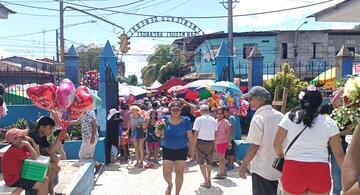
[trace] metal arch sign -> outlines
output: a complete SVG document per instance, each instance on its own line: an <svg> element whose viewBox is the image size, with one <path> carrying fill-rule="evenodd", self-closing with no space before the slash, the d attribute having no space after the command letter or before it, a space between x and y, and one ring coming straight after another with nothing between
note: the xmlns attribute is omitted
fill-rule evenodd
<svg viewBox="0 0 360 195"><path fill-rule="evenodd" d="M180 24L187 27L193 31L197 36L204 36L205 34L199 27L190 21L181 17L165 16L156 16L148 18L147 18L141 21L136 24L126 33L129 38L129 39L142 28L146 26L154 23L163 22L170 22ZM215 54L210 41L208 41L209 45L204 37L204 43L208 50L211 56L210 55L211 60L209 61L213 62L215 58Z"/></svg>
<svg viewBox="0 0 360 195"><path fill-rule="evenodd" d="M198 26L193 23L192 22L180 17L164 16L155 16L153 17L147 18L139 22L132 27L127 33L127 34L129 38L133 36L133 34L137 32L140 29L150 24L161 22L168 22L177 23L187 27L197 34L200 35L205 35L205 34Z"/></svg>
<svg viewBox="0 0 360 195"><path fill-rule="evenodd" d="M134 37L138 37L143 38L147 37L158 38L172 38L189 37L198 36L200 35L195 32L175 32L168 32L150 31L138 31L132 36Z"/></svg>

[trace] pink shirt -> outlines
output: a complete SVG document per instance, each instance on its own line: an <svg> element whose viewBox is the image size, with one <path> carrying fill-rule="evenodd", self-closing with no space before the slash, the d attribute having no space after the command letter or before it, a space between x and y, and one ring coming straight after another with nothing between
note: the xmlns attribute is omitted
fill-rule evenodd
<svg viewBox="0 0 360 195"><path fill-rule="evenodd" d="M122 116L123 120L122 124L121 122L120 124L121 128L122 126L123 132L124 130L129 128L128 125L128 121L130 120L130 116L131 114L130 110L121 110L120 112L120 116Z"/></svg>
<svg viewBox="0 0 360 195"><path fill-rule="evenodd" d="M216 144L220 144L229 142L228 141L229 135L229 131L230 124L227 119L220 120L222 121L217 120L217 127L218 129L216 133Z"/></svg>

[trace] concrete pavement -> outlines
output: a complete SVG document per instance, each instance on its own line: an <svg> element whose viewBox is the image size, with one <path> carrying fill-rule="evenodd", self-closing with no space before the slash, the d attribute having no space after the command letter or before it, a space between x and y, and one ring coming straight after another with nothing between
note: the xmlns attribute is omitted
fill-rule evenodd
<svg viewBox="0 0 360 195"><path fill-rule="evenodd" d="M162 166L160 165L153 169L144 169L136 168L130 163L128 164L113 164L106 167L104 172L99 177L92 192L92 195L161 195L165 194L166 186L167 186L162 176ZM252 194L251 185L251 179L250 175L246 180L240 178L237 169L227 172L228 177L224 180L212 180L212 189L206 189L199 186L203 181L199 166L194 162L188 161L181 194L186 195L218 195L227 194L231 195L234 194L250 195ZM213 167L213 177L216 175L218 167ZM175 185L172 190L172 194L175 194ZM175 175L173 172L173 181L175 181Z"/></svg>

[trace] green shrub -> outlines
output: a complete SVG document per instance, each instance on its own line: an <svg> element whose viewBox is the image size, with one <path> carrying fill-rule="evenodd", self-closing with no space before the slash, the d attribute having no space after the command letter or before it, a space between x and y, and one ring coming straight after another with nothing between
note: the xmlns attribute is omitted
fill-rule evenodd
<svg viewBox="0 0 360 195"><path fill-rule="evenodd" d="M300 93L302 89L306 88L308 85L308 83L297 78L294 71L290 66L290 65L286 63L283 65L283 69L282 71L277 73L275 77L265 81L264 86L271 94L272 97L274 97L275 89L277 86L280 90L280 94L279 97L282 98L282 94L283 90L281 90L285 87L287 88L289 92L288 94L286 110L288 111L295 107L299 104L298 94Z"/></svg>
<svg viewBox="0 0 360 195"><path fill-rule="evenodd" d="M12 125L13 128L24 129L25 129L29 128L28 123L28 121L26 119L22 118L19 119L14 123Z"/></svg>

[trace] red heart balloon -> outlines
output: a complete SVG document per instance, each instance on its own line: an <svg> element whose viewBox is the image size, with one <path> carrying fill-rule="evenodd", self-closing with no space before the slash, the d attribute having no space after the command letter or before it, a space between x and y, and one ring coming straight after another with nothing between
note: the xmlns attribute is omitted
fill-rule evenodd
<svg viewBox="0 0 360 195"><path fill-rule="evenodd" d="M90 93L89 89L85 86L80 86L76 89L75 98L73 102L69 108L69 111L73 112L74 111L78 112L82 112L90 108L93 103L93 98Z"/></svg>
<svg viewBox="0 0 360 195"><path fill-rule="evenodd" d="M41 86L29 87L27 90L27 94L34 104L35 105L43 109L49 110L54 104L55 102L55 95L56 91L54 88L54 87L47 85L39 85Z"/></svg>

